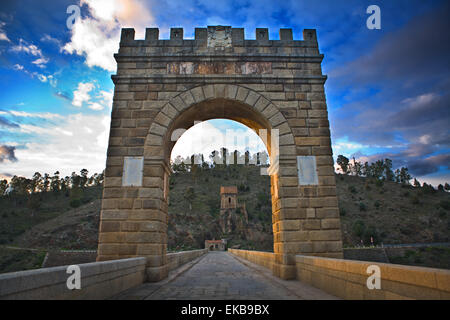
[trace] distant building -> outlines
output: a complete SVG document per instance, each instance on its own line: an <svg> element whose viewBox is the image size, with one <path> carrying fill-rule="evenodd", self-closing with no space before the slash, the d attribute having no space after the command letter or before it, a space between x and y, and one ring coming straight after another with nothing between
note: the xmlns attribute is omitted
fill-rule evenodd
<svg viewBox="0 0 450 320"><path fill-rule="evenodd" d="M221 197L221 210L232 209L236 209L237 207L237 196L238 190L236 186L230 186L226 187L222 186L220 189Z"/></svg>
<svg viewBox="0 0 450 320"><path fill-rule="evenodd" d="M219 240L205 240L205 248L209 249L209 251L224 251L226 250L227 240L223 239Z"/></svg>
<svg viewBox="0 0 450 320"><path fill-rule="evenodd" d="M221 186L220 190L221 196L220 221L220 226L223 233L227 234L232 233L237 231L242 234L245 234L248 221L248 215L246 210L245 203L241 204L239 203L237 198L238 190L236 186Z"/></svg>

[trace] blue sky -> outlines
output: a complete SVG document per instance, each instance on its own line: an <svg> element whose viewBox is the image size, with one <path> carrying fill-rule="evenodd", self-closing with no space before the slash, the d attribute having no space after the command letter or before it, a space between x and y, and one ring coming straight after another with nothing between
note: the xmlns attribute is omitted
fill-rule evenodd
<svg viewBox="0 0 450 320"><path fill-rule="evenodd" d="M412 174L421 180L436 184L450 181L449 80L449 6L447 1L310 1L201 1L99 0L63 1L1 0L0 8L0 175L31 175L36 171L52 173L57 170L65 174L84 168L98 172L104 169L113 87L110 75L116 73L112 55L117 51L120 27L135 27L138 37L143 38L145 27L159 27L161 38L168 38L170 27L184 27L186 37L193 37L195 27L219 24L245 28L246 38L253 39L256 27L269 27L270 39L278 39L278 28L292 27L295 39L300 39L304 28L317 28L320 50L324 54L323 71L329 77L326 87L334 155L342 154L366 161L386 157L393 159L395 166L408 166ZM369 30L366 26L366 8L373 3L381 7L381 30ZM67 28L67 7L74 4L81 8L81 17L72 29ZM216 120L207 125L209 130L224 133L226 129L245 128L229 122ZM187 151L177 145L173 152Z"/></svg>

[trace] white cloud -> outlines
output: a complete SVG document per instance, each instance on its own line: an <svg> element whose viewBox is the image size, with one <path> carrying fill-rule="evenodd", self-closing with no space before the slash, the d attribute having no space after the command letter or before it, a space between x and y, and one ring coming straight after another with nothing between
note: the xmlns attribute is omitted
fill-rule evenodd
<svg viewBox="0 0 450 320"><path fill-rule="evenodd" d="M28 44L25 40L21 39L20 38L19 43L20 44L12 46L11 49L14 52L24 52L31 55L36 56L42 57L43 56L42 52L37 46L32 44Z"/></svg>
<svg viewBox="0 0 450 320"><path fill-rule="evenodd" d="M112 109L113 100L113 96L114 94L113 90L109 91L104 91L103 89L100 93L101 102L102 104L110 109Z"/></svg>
<svg viewBox="0 0 450 320"><path fill-rule="evenodd" d="M103 110L104 108L105 107L100 104L96 102L92 102L88 104L88 108L89 108L93 110L100 111L98 110Z"/></svg>
<svg viewBox="0 0 450 320"><path fill-rule="evenodd" d="M34 64L41 68L44 68L45 66L49 61L49 59L45 58L39 58L37 59L33 61L32 60L32 64Z"/></svg>
<svg viewBox="0 0 450 320"><path fill-rule="evenodd" d="M0 41L4 41L11 42L6 33L3 29L3 28L6 24L5 23L0 21Z"/></svg>
<svg viewBox="0 0 450 320"><path fill-rule="evenodd" d="M42 37L41 37L40 41L42 42L46 42L53 43L59 46L61 45L61 41L47 34L46 34Z"/></svg>
<svg viewBox="0 0 450 320"><path fill-rule="evenodd" d="M45 83L49 80L51 85L55 88L56 84L57 80L52 77L54 76L50 75L46 76L37 72L31 72L27 70L26 70L24 66L19 64L15 64L13 67L13 69L17 71L21 71L33 78L37 78L40 81ZM38 65L40 67L46 67L43 65Z"/></svg>
<svg viewBox="0 0 450 320"><path fill-rule="evenodd" d="M95 86L94 85L93 83L79 83L78 86L77 90L73 93L74 97L73 98L72 105L78 107L82 107L82 106L84 102L88 103L89 102L91 98L89 93L93 90Z"/></svg>
<svg viewBox="0 0 450 320"><path fill-rule="evenodd" d="M11 51L15 52L16 53L23 52L31 55L36 57L38 58L31 62L40 68L44 68L45 66L49 61L49 59L45 57L44 56L41 50L36 45L32 44L28 44L25 40L21 39L20 39L18 44L11 47Z"/></svg>
<svg viewBox="0 0 450 320"><path fill-rule="evenodd" d="M55 79L53 75L49 75L48 78L50 85L55 88L57 85L57 81L58 83L57 79Z"/></svg>
<svg viewBox="0 0 450 320"><path fill-rule="evenodd" d="M32 113L21 111L17 111L11 110L9 111L0 111L0 115L11 115L19 117L36 118L46 119L51 120L56 119L60 119L64 118L61 115L47 112L45 113Z"/></svg>
<svg viewBox="0 0 450 320"><path fill-rule="evenodd" d="M1 30L0 31L0 41L5 41L10 42L10 41L5 32Z"/></svg>
<svg viewBox="0 0 450 320"><path fill-rule="evenodd" d="M416 97L405 99L401 102L409 105L413 108L419 108L430 103L438 97L439 96L434 93L428 93L430 94L426 94L420 95Z"/></svg>
<svg viewBox="0 0 450 320"><path fill-rule="evenodd" d="M62 50L70 54L84 55L86 59L85 62L90 68L96 66L111 72L116 71L116 63L114 59L113 54L117 52L119 47L120 31L121 27L136 27L138 35L144 35L145 27L152 24L153 18L150 12L141 2L134 0L80 0L80 5L86 5L89 9L90 16L78 19L73 26L71 38L70 42L65 45Z"/></svg>
<svg viewBox="0 0 450 320"><path fill-rule="evenodd" d="M57 123L46 127L29 125L20 125L20 130L25 133L32 133L36 142L26 143L25 148L17 148L15 152L18 162L5 164L7 163L0 164L0 172L7 172L14 175L22 175L30 177L37 171L51 173L59 170L63 176L68 175L73 171L78 171L84 168L88 169L91 173L100 172L105 168L106 158L106 152L109 133L110 117L103 115L93 115L73 114L66 117L58 116L62 119Z"/></svg>
<svg viewBox="0 0 450 320"><path fill-rule="evenodd" d="M347 155L352 154L364 148L365 148L369 147L355 142L350 142L342 139L335 142L332 147L333 149L333 153L338 155L339 154Z"/></svg>
<svg viewBox="0 0 450 320"><path fill-rule="evenodd" d="M39 80L44 83L48 81L46 80L48 80L46 76L41 74L36 74Z"/></svg>
<svg viewBox="0 0 450 320"><path fill-rule="evenodd" d="M13 66L14 70L20 71L24 69L24 66L23 66L19 64L16 64Z"/></svg>

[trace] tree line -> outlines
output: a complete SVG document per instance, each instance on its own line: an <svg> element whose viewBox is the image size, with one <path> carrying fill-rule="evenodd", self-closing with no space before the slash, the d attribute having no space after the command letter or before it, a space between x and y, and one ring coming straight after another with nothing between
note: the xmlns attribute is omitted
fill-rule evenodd
<svg viewBox="0 0 450 320"><path fill-rule="evenodd" d="M47 192L52 192L57 193L61 191L64 191L75 188L83 188L91 186L98 186L102 185L104 177L104 173L96 173L90 176L87 169L82 169L79 174L72 172L71 176L60 177L60 172L56 171L51 177L48 173L42 175L40 172L36 172L31 179L15 175L8 184L8 180L0 180L0 194L17 194L21 195L34 194L40 192L44 193Z"/></svg>
<svg viewBox="0 0 450 320"><path fill-rule="evenodd" d="M381 159L371 163L367 162L362 163L354 158L351 160L342 155L338 155L336 163L337 162L343 174L364 177L373 178L379 181L391 181L407 185L411 185L411 180L413 180L412 186L417 187L421 187L435 190L432 186L424 182L421 186L419 181L411 176L407 167L403 167L393 170L393 164L391 159ZM439 184L438 190L443 191L450 191L450 185L446 182L445 185Z"/></svg>
<svg viewBox="0 0 450 320"><path fill-rule="evenodd" d="M104 178L104 173L95 173L90 176L88 169L82 169L79 174L73 171L70 176L60 177L60 172L56 171L52 176L47 173L42 174L37 171L32 178L28 178L14 175L8 184L8 180L0 180L0 196L6 196L12 199L17 207L17 201L26 197L27 207L31 210L32 214L41 206L42 196L51 193L56 197L62 194L70 198L70 206L77 207L81 205L83 201L85 188L93 186L102 186Z"/></svg>

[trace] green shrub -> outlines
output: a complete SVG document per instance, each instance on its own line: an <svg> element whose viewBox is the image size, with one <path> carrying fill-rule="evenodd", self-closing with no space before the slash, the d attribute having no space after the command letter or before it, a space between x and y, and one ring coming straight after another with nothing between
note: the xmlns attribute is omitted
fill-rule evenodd
<svg viewBox="0 0 450 320"><path fill-rule="evenodd" d="M73 208L77 208L81 206L82 202L78 199L75 199L70 201L70 206Z"/></svg>
<svg viewBox="0 0 450 320"><path fill-rule="evenodd" d="M446 210L450 210L450 201L446 200L442 200L439 202L439 206Z"/></svg>
<svg viewBox="0 0 450 320"><path fill-rule="evenodd" d="M411 198L411 203L415 205L417 205L421 203L419 196L417 194L415 195Z"/></svg>
<svg viewBox="0 0 450 320"><path fill-rule="evenodd" d="M377 208L377 209L381 206L381 202L378 200L377 199L374 203L375 208Z"/></svg>
<svg viewBox="0 0 450 320"><path fill-rule="evenodd" d="M364 233L366 228L364 222L362 220L358 220L354 223L353 224L352 229L354 234L359 237L361 238L362 237Z"/></svg>
<svg viewBox="0 0 450 320"><path fill-rule="evenodd" d="M360 211L367 211L367 207L362 201L361 203L360 201L359 206Z"/></svg>
<svg viewBox="0 0 450 320"><path fill-rule="evenodd" d="M356 190L355 186L352 185L348 187L349 192L354 193L358 192L357 191L357 188Z"/></svg>

